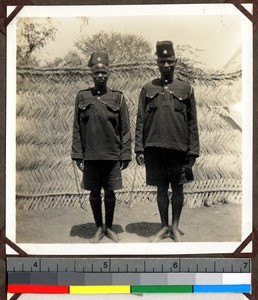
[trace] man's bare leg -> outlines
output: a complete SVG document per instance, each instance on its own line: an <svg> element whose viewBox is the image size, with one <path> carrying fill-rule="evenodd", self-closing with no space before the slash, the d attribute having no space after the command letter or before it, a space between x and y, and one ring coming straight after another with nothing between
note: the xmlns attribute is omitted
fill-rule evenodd
<svg viewBox="0 0 258 300"><path fill-rule="evenodd" d="M98 190L92 190L90 193L90 202L95 223L97 227L97 230L92 239L90 239L90 242L93 243L97 243L103 238L104 234L102 217L101 200L101 193L100 189L96 189Z"/></svg>
<svg viewBox="0 0 258 300"><path fill-rule="evenodd" d="M106 230L105 232L106 236L115 242L118 242L119 240L118 235L111 229L112 227L113 222L116 199L116 198L115 194L113 190L105 190L105 195L104 199L105 207L105 214Z"/></svg>
<svg viewBox="0 0 258 300"><path fill-rule="evenodd" d="M172 225L171 238L174 239L175 242L180 242L182 241L181 236L183 233L183 232L179 230L178 226L183 205L184 198L183 191L183 185L179 184L172 184Z"/></svg>
<svg viewBox="0 0 258 300"><path fill-rule="evenodd" d="M169 200L168 195L168 185L164 185L162 186L158 186L157 189L157 200L159 212L161 220L161 230L156 233L156 234L151 236L149 240L151 242L157 242L164 238L169 237L168 215Z"/></svg>

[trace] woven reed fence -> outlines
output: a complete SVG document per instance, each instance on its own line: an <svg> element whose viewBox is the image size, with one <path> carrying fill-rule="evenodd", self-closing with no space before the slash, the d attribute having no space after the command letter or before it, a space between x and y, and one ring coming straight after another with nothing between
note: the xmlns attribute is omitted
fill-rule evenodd
<svg viewBox="0 0 258 300"><path fill-rule="evenodd" d="M65 69L59 70L47 70L17 69L17 101L16 106L17 120L16 185L17 207L24 209L55 208L63 206L83 206L88 200L88 192L84 193L80 188L81 173L76 168L70 157L72 137L72 129L75 95L80 90L92 86L91 78L88 70ZM177 76L189 81L194 85L197 103L201 148L201 154L194 168L195 176L195 181L185 185L185 206L196 207L205 204L226 203L241 203L242 192L241 153L241 121L232 116L227 108L241 100L241 71L230 74L208 74L204 76L189 77L182 69ZM131 132L134 140L134 135L138 98L142 85L147 81L158 76L158 69L151 63L138 65L121 65L112 68L108 84L112 88L123 91L127 95L131 122ZM123 173L124 188L116 193L118 200L133 204L144 201L155 201L155 188L145 185L145 168L136 166L135 158L128 168Z"/></svg>

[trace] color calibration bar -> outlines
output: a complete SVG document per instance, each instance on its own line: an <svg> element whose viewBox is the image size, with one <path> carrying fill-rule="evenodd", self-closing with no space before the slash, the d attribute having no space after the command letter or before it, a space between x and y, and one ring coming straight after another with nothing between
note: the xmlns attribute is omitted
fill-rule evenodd
<svg viewBox="0 0 258 300"><path fill-rule="evenodd" d="M10 272L8 275L8 291L11 293L67 293L74 294L129 293L199 293L216 292L220 293L228 292L251 293L251 273L146 273L142 274L128 273L117 273L113 274L107 273L77 273L63 272L59 273L53 272Z"/></svg>
<svg viewBox="0 0 258 300"><path fill-rule="evenodd" d="M8 292L13 293L40 293L63 294L100 294L119 293L121 294L156 293L251 293L251 282L250 259L244 259L129 259L103 259L37 258L8 258L7 262L8 280Z"/></svg>
<svg viewBox="0 0 258 300"><path fill-rule="evenodd" d="M128 294L151 293L251 293L251 284L231 285L193 285L195 286L187 285L166 285L164 286L160 285L122 286L114 286L116 285L108 286L70 286L38 285L8 284L8 293L30 293L37 294L35 293L44 294Z"/></svg>

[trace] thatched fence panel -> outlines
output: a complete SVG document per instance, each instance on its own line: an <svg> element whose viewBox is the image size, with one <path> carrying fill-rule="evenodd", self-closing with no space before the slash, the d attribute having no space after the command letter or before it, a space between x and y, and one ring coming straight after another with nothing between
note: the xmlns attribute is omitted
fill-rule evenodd
<svg viewBox="0 0 258 300"><path fill-rule="evenodd" d="M87 199L88 193L83 192L80 187L81 174L72 162L70 156L75 95L80 90L92 86L91 76L88 70L35 70L17 69L17 124L17 154L16 159L17 175L16 190L18 207L30 209L66 206L82 206ZM195 181L185 185L185 204L192 207L205 204L210 205L216 203L233 202L237 203L241 202L242 193L241 156L241 123L232 116L229 107L240 101L241 93L241 74L237 73L232 75L225 75L218 85L214 85L221 76L211 75L204 78L193 78L191 81L194 86L197 103L201 148L201 155L195 167ZM124 66L112 68L109 83L110 88L121 90L125 93L130 114L132 136L134 141L135 124L139 93L142 86L146 81L158 76L158 70L150 64L144 64L140 66ZM145 169L136 165L135 159L123 173L124 189L117 192L118 200L132 204L139 202L155 200L155 189L145 185ZM178 77L185 78L182 72Z"/></svg>

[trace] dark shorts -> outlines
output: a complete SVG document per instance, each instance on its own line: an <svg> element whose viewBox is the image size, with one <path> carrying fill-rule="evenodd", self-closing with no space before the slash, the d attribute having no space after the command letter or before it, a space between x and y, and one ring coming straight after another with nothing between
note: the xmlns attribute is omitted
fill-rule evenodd
<svg viewBox="0 0 258 300"><path fill-rule="evenodd" d="M116 190L122 188L122 179L120 167L120 161L109 161L101 160L103 161L97 160L99 161L84 161L84 169L82 183L82 188L86 190L91 190L104 188L106 190Z"/></svg>
<svg viewBox="0 0 258 300"><path fill-rule="evenodd" d="M149 147L144 150L144 154L146 170L146 181L147 185L155 186L166 185L170 183L175 184L183 184L188 182L185 177L186 153L179 151L168 149L163 148Z"/></svg>

